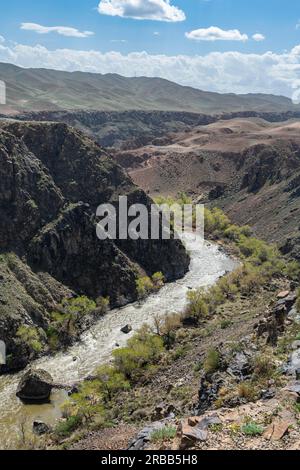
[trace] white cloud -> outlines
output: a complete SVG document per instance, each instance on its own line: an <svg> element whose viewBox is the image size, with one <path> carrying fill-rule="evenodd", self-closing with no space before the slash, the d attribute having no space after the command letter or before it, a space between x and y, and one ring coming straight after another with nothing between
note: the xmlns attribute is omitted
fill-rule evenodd
<svg viewBox="0 0 300 470"><path fill-rule="evenodd" d="M231 30L223 30L219 27L211 26L211 27L194 30L185 34L188 39L200 41L215 41L219 40L228 41L247 41L248 39L247 34L242 34L239 30L235 29Z"/></svg>
<svg viewBox="0 0 300 470"><path fill-rule="evenodd" d="M186 17L184 12L176 6L172 5L170 0L101 0L98 6L99 13L112 16L116 16L141 20L151 20L173 22L184 21Z"/></svg>
<svg viewBox="0 0 300 470"><path fill-rule="evenodd" d="M253 35L252 38L254 40L258 42L264 41L266 39L264 35L259 33L257 33Z"/></svg>
<svg viewBox="0 0 300 470"><path fill-rule="evenodd" d="M44 26L34 23L21 23L21 29L24 30L31 31L35 32L39 34L47 34L53 32L57 33L57 34L69 37L84 38L94 35L94 33L90 31L80 31L76 28L64 26L56 26L48 27Z"/></svg>
<svg viewBox="0 0 300 470"><path fill-rule="evenodd" d="M5 42L5 38L4 37L0 35L0 44L3 44Z"/></svg>
<svg viewBox="0 0 300 470"><path fill-rule="evenodd" d="M224 93L269 93L286 95L295 99L300 98L300 44L288 52L280 53L267 52L262 54L247 54L235 51L227 52L214 52L204 55L189 56L185 55L152 55L145 52L133 52L128 54L112 51L105 53L95 50L86 51L82 50L64 49L50 50L40 45L30 46L19 44L5 44L0 44L0 62L7 62L26 67L41 67L60 70L72 71L79 70L88 72L107 73L116 73L126 76L134 76L138 70L138 76L160 77L186 85L206 90Z"/></svg>

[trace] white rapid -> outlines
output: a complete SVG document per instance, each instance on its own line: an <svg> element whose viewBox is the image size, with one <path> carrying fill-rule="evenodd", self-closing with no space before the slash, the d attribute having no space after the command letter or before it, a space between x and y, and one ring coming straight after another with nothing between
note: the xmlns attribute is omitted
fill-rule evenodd
<svg viewBox="0 0 300 470"><path fill-rule="evenodd" d="M71 384L91 374L99 364L109 361L112 350L116 348L116 344L123 346L131 335L124 335L120 330L124 325L129 324L134 328L132 334L145 323L152 325L155 314L166 315L170 313L182 311L186 303L186 295L188 290L211 285L226 272L234 269L236 262L223 253L216 244L204 243L199 240L198 249L190 252L191 256L190 270L183 279L167 284L157 294L149 296L144 302L131 304L119 309L112 310L88 331L82 337L81 341L73 346L66 352L59 353L51 357L45 357L35 362L32 366L48 370L57 383ZM60 406L66 398L66 393L62 391L53 392L51 399L51 403L43 405L23 405L15 396L17 384L24 372L11 376L0 376L0 449L15 448L20 437L20 424L25 421L31 428L33 420L38 419L52 425L60 415ZM195 241L189 235L186 240L187 251L195 247Z"/></svg>

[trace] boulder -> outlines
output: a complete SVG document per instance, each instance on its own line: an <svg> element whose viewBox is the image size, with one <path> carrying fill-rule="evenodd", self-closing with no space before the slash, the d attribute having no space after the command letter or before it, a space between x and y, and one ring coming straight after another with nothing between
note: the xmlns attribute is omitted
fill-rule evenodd
<svg viewBox="0 0 300 470"><path fill-rule="evenodd" d="M50 433L51 431L50 427L48 425L41 421L34 421L33 424L33 433L39 436Z"/></svg>
<svg viewBox="0 0 300 470"><path fill-rule="evenodd" d="M216 425L223 424L217 414L213 414L200 417L197 416L182 420L179 426L178 430L178 434L180 438L180 449L184 450L194 446L198 442L203 442L207 440L208 436L208 430L211 425Z"/></svg>
<svg viewBox="0 0 300 470"><path fill-rule="evenodd" d="M50 374L43 370L29 370L22 378L18 386L16 394L19 398L25 401L48 401L53 387L53 380Z"/></svg>
<svg viewBox="0 0 300 470"><path fill-rule="evenodd" d="M132 326L131 325L128 325L124 326L122 329L121 327L121 332L125 334L129 334L132 330Z"/></svg>
<svg viewBox="0 0 300 470"><path fill-rule="evenodd" d="M276 419L267 429L264 434L263 437L268 440L277 441L281 440L285 435L288 431L292 423L288 421L279 419Z"/></svg>

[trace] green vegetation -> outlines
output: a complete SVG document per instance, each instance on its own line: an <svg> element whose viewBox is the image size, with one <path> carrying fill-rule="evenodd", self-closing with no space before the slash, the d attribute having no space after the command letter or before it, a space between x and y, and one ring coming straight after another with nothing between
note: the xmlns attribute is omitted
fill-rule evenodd
<svg viewBox="0 0 300 470"><path fill-rule="evenodd" d="M153 442L162 442L166 440L170 440L175 438L177 431L176 427L171 426L167 426L160 429L156 430L151 434L150 439Z"/></svg>
<svg viewBox="0 0 300 470"><path fill-rule="evenodd" d="M100 316L106 312L109 305L109 299L99 297L96 302L84 296L68 299L64 299L61 304L58 305L56 309L51 315L51 321L46 333L47 333L48 342L50 349L55 351L62 345L67 346L72 343L73 339L77 337L80 331L80 322L85 316L96 312Z"/></svg>
<svg viewBox="0 0 300 470"><path fill-rule="evenodd" d="M147 276L141 277L136 280L136 287L139 299L143 299L144 298L151 293L158 291L164 284L164 275L160 272L158 272L154 274L151 278Z"/></svg>
<svg viewBox="0 0 300 470"><path fill-rule="evenodd" d="M253 367L254 365L254 379L269 379L273 377L273 376L276 371L276 366L270 356L263 354L264 355L259 355L255 357Z"/></svg>
<svg viewBox="0 0 300 470"><path fill-rule="evenodd" d="M215 372L219 369L221 364L220 361L220 355L218 351L214 349L210 349L207 354L203 364L203 368L206 373L211 373Z"/></svg>
<svg viewBox="0 0 300 470"><path fill-rule="evenodd" d="M151 373L153 367L159 360L161 355L164 350L163 339L157 335L153 334L149 328L145 326L132 338L128 342L127 347L118 349L113 352L113 364L101 366L96 372L96 379L82 383L78 392L72 395L71 402L63 405L63 413L66 420L59 424L60 428L56 432L59 437L63 432L67 432L79 423L89 424L94 418L104 424L109 422L112 402L122 392L126 392L143 378L147 373Z"/></svg>
<svg viewBox="0 0 300 470"><path fill-rule="evenodd" d="M163 339L151 333L148 327L144 327L132 338L127 342L127 347L115 350L113 353L114 363L116 370L122 374L128 379L134 382L138 380L142 376L144 371L149 368L150 365L156 363L164 349Z"/></svg>
<svg viewBox="0 0 300 470"><path fill-rule="evenodd" d="M40 353L42 351L43 347L41 340L40 335L37 328L23 325L19 327L16 334L19 339L23 342L28 345L30 349L36 353Z"/></svg>
<svg viewBox="0 0 300 470"><path fill-rule="evenodd" d="M241 428L241 432L245 435L251 437L260 436L263 434L264 430L261 426L254 422L252 421L247 422L249 423L244 424Z"/></svg>
<svg viewBox="0 0 300 470"><path fill-rule="evenodd" d="M254 238L249 227L238 227L230 224L229 220L219 209L206 210L207 230L212 237L219 237L237 251L243 263L234 271L221 278L215 285L208 289L198 289L188 293L188 305L183 313L170 315L164 318L158 315L154 319L154 329L145 326L130 339L125 347L113 351L112 363L99 368L94 379L83 383L77 393L72 395L70 403L64 407L65 422L61 423L57 435L62 435L82 424L102 423L98 426L110 425L121 414L125 421L130 421L135 416L147 416L139 411L146 409L147 397L141 396L138 391L142 390L142 384L147 383L160 365L166 366L186 355L191 347L187 340L200 336L207 337L211 332L210 326L197 328L198 323L204 323L216 313L225 313L221 306L243 297L249 297L267 285L271 279L285 275L288 271L294 275L297 271L297 265L287 263L275 247ZM267 355L256 356L252 365L254 373L251 380L221 391L215 405L222 406L227 400L238 396L254 402L262 388L270 378L276 377L276 365ZM49 340L55 343L61 331L58 327L71 327L73 321L95 308L95 304L85 298L65 302L52 316L53 322L48 334ZM164 280L162 273L155 273L151 278L146 276L137 279L137 289L140 298L162 287ZM195 370L203 369L207 373L214 373L222 368L222 359L218 349L210 348L202 364L197 364ZM170 398L187 404L193 390L182 386L171 389ZM236 431L249 436L262 435L263 429L254 422L247 422ZM164 428L154 433L151 440L160 441L173 438L177 430ZM215 325L224 329L230 326L232 320L223 317L220 322L216 319ZM191 323L195 328L182 328L183 322L188 319L195 320ZM239 351L241 346L235 343L232 348L233 353ZM186 199L182 194L180 203Z"/></svg>
<svg viewBox="0 0 300 470"><path fill-rule="evenodd" d="M82 421L80 417L76 415L72 416L70 416L67 420L59 422L56 427L55 430L56 435L62 438L68 437L73 432L81 425Z"/></svg>
<svg viewBox="0 0 300 470"><path fill-rule="evenodd" d="M216 313L218 307L228 301L232 301L238 296L242 295L247 296L251 295L269 283L272 279L283 275L288 276L293 279L299 275L300 271L300 265L296 262L289 262L281 255L276 247L253 237L249 226L239 227L231 224L227 216L219 209L205 209L205 235L214 238L222 239L229 244L233 244L243 264L234 271L221 278L215 285L208 289L201 288L195 291L188 293L188 305L184 314L184 318L193 318L195 323L197 323Z"/></svg>

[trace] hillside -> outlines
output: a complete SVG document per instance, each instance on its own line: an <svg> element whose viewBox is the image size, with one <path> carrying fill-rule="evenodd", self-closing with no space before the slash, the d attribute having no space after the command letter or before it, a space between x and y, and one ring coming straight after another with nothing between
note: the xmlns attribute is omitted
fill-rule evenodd
<svg viewBox="0 0 300 470"><path fill-rule="evenodd" d="M271 123L259 118L235 118L237 119L221 120L208 125L196 126L169 135L168 139L136 148L116 152L116 160L128 171L135 182L153 196L170 194L175 195L180 191L185 191L197 200L222 207L236 223L250 224L257 234L269 241L283 243L288 239L290 240L285 248L299 258L299 254L293 243L299 238L298 224L300 208L300 193L299 189L300 171L300 124L298 120L291 120L280 123Z"/></svg>
<svg viewBox="0 0 300 470"><path fill-rule="evenodd" d="M121 306L138 298L136 281L140 276L162 271L168 281L182 276L188 270L189 258L179 240L134 241L115 242L111 240L101 241L96 236L95 216L97 205L107 202L117 205L119 195L127 195L129 203L142 203L148 205L152 202L141 189L137 188L120 167L100 147L87 137L64 124L38 123L19 123L14 121L0 124L0 280L1 284L0 301L0 338L5 338L8 350L8 367L14 369L24 367L31 358L54 347L65 346L78 337L78 333L93 320L103 314L106 303L104 299L109 298L111 307ZM78 296L83 315L74 322L72 298Z"/></svg>
<svg viewBox="0 0 300 470"><path fill-rule="evenodd" d="M240 111L271 111L281 112L292 110L299 110L299 106L293 105L290 99L280 96L257 94L242 95L213 93L182 86L164 79L140 77L127 78L116 74L109 74L105 75L79 72L67 72L43 69L24 69L10 64L0 63L0 79L6 83L7 89L7 106L1 106L1 113L13 114L28 111L59 110L91 110L114 111L140 110L183 111L202 113L214 113Z"/></svg>

